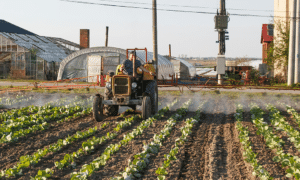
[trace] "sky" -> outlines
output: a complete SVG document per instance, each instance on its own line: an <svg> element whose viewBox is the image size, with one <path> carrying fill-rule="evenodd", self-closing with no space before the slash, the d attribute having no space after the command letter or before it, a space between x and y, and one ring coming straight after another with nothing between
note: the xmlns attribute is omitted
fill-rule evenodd
<svg viewBox="0 0 300 180"><path fill-rule="evenodd" d="M0 18L25 29L42 36L57 37L65 39L79 44L80 29L90 29L90 47L97 47L105 45L105 36L106 26L109 26L109 35L108 46L116 47L125 49L130 48L146 48L152 52L153 48L152 21L152 11L145 9L138 9L76 3L69 2L58 0L11 0L7 1L1 0L1 9ZM172 56L185 55L189 57L216 57L218 53L218 34L214 28L214 14L171 12L158 10L157 14L158 44L158 53L162 55L169 55L169 44L171 44L172 50ZM245 14L269 16L270 17L259 17L230 15L230 21L228 27L229 39L226 43L226 57L254 57L261 58L262 54L262 45L260 44L262 24L266 24L272 22L274 4L274 0L226 0L226 6L228 14ZM204 12L215 13L219 7L220 0L157 0L157 9L165 9ZM145 7L152 8L152 0L79 0L81 1L102 4L110 4L128 6Z"/></svg>

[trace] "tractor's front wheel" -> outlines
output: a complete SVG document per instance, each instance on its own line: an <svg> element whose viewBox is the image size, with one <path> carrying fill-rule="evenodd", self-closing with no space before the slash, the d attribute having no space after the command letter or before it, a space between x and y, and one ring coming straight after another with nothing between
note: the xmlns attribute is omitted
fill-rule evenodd
<svg viewBox="0 0 300 180"><path fill-rule="evenodd" d="M104 119L103 114L103 106L102 102L103 98L99 96L95 96L94 98L93 105L93 115L94 119L98 122L100 122Z"/></svg>
<svg viewBox="0 0 300 180"><path fill-rule="evenodd" d="M143 97L142 106L142 118L144 119L148 119L151 115L151 109L152 109L151 105L151 101L149 96L145 96Z"/></svg>
<svg viewBox="0 0 300 180"><path fill-rule="evenodd" d="M118 105L104 105L104 114L107 116L117 116L118 115L119 107Z"/></svg>

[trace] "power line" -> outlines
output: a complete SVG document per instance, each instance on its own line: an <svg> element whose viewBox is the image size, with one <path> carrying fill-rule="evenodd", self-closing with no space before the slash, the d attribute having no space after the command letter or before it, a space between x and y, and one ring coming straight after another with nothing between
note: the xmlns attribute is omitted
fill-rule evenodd
<svg viewBox="0 0 300 180"><path fill-rule="evenodd" d="M182 5L166 4L157 4L160 6L166 6L175 7L192 8L209 9L217 9L215 8L210 7L196 6L190 6ZM147 5L151 5L150 3L134 2L123 1L113 0L96 0L99 1L110 2L114 2L130 4L136 4ZM249 11L253 11L270 12L275 12L272 10L258 10L244 9L228 8L225 9L232 10L236 10ZM282 11L275 11L278 12L284 12Z"/></svg>
<svg viewBox="0 0 300 180"><path fill-rule="evenodd" d="M115 7L128 8L137 9L152 10L152 8L148 7L131 6L125 5L110 4L98 3L88 2L84 1L66 0L59 0L62 1L69 2L73 3L86 4L104 6ZM169 9L164 9L158 8L157 10L161 11L174 12L188 13L201 14L209 14L214 15L217 13L213 12L198 11L194 11L181 10ZM268 15L270 16L265 15L249 14L244 14L230 13L231 16L236 16L253 17L261 17L278 18L285 18L287 17L276 16ZM296 17L292 19L299 19L299 17Z"/></svg>

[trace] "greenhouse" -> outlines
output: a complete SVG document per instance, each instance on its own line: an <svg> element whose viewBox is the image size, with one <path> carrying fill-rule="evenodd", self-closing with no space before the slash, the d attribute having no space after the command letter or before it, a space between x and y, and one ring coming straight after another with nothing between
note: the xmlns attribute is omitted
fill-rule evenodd
<svg viewBox="0 0 300 180"><path fill-rule="evenodd" d="M94 47L85 49L75 52L67 57L62 61L59 69L58 76L57 80L81 78L81 81L93 82L97 82L97 75L106 75L110 71L116 71L117 66L123 62L126 58L126 50L118 48L112 47ZM171 79L170 75L174 75L173 65L169 60L162 56L158 54L158 79ZM145 51L138 50L136 51L137 57L144 65L146 62L146 56ZM147 52L147 60L153 60L153 53Z"/></svg>
<svg viewBox="0 0 300 180"><path fill-rule="evenodd" d="M196 69L193 65L186 61L182 59L178 58L175 59L170 61L173 63L174 67L175 74L176 74L178 78L183 79L189 79L196 76Z"/></svg>
<svg viewBox="0 0 300 180"><path fill-rule="evenodd" d="M10 78L31 79L50 80L54 80L57 78L57 74L60 62L66 57L70 54L77 49L72 50L68 49L57 43L60 40L55 40L55 38L46 37L35 35L22 34L12 33L0 32L0 79Z"/></svg>

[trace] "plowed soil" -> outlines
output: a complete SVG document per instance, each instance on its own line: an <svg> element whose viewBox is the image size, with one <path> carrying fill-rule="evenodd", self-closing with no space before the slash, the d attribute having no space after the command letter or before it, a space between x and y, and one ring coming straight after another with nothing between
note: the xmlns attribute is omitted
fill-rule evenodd
<svg viewBox="0 0 300 180"><path fill-rule="evenodd" d="M149 165L141 174L141 179L146 179L153 180L157 179L156 169L162 165L164 160L164 155L168 153L175 144L175 140L181 136L180 128L185 125L185 119L193 117L200 102L206 101L201 116L201 121L194 126L187 142L181 146L177 155L177 160L173 161L168 169L167 179L172 180L188 180L192 179L199 180L226 180L224 179L244 180L249 179L253 180L260 179L252 175L252 167L244 161L243 154L243 150L238 138L238 132L235 127L236 122L234 118L235 108L236 101L228 99L220 99L212 97L184 97L180 99L180 102L169 111L165 115L162 119L158 120L148 128L144 130L143 134L138 136L134 139L126 146L122 146L118 152L111 156L106 165L95 172L89 179L109 179L118 175L128 166L128 160L132 160L134 155L143 151L143 144L153 141L153 136L162 130L167 121L184 102L191 98L193 98L193 103L185 117L175 125L170 135L164 142L160 149L159 153L151 156ZM17 143L4 144L0 144L0 171L12 167L17 164L21 156L27 155L31 155L39 149L43 148L79 131L85 131L96 126L98 127L98 131L92 136L100 137L109 132L112 133L116 123L125 119L117 116L108 118L101 122L97 122L93 120L92 115L82 117L58 124L54 122L51 127L44 131L35 133L20 139ZM94 151L77 159L75 169L67 168L63 170L59 170L54 166L54 162L62 159L65 154L74 152L81 148L81 143L92 137L76 141L57 152L49 154L41 159L38 164L23 169L23 175L8 179L21 179L25 180L30 179L31 176L35 176L40 169L52 168L55 170L53 176L49 179L70 179L70 174L74 171L79 171L84 164L88 164L101 155L107 146L119 142L125 134L129 133L140 124L141 118L130 126L120 131L115 139L109 140L102 144L95 147ZM274 179L289 179L285 177L286 173L279 163L272 162L272 159L276 153L268 149L262 136L256 134L256 128L251 121L251 115L248 108L244 114L244 118L243 125L248 127L250 132L250 140L253 146L253 150L257 155L258 162L269 172ZM299 156L300 154L293 146L284 132L273 131L286 142L284 148L284 152ZM287 120L296 130L300 130L294 120L287 112L283 111L283 115L287 118ZM161 99L162 107L168 102L172 102L173 98L167 100ZM111 123L102 130L100 126L107 122ZM268 115L266 112L265 119L268 124Z"/></svg>

